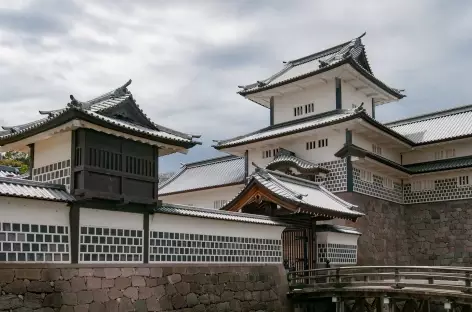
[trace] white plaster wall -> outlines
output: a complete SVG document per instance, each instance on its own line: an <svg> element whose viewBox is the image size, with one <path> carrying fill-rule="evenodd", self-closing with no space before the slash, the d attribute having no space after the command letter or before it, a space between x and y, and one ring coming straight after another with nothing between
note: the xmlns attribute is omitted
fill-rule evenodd
<svg viewBox="0 0 472 312"><path fill-rule="evenodd" d="M71 131L60 133L54 135L48 139L40 141L35 144L34 167L37 168L57 162L66 160L71 159Z"/></svg>
<svg viewBox="0 0 472 312"><path fill-rule="evenodd" d="M342 86L341 90L342 96L342 109L351 109L353 103L358 107L363 103L365 103L363 107L368 115L372 117L372 98L368 97L360 91L356 91L356 89L346 82L342 81Z"/></svg>
<svg viewBox="0 0 472 312"><path fill-rule="evenodd" d="M111 211L101 210L97 209L81 208L80 211L80 226L89 226L104 227L122 229L143 229L143 215L139 213L134 213Z"/></svg>
<svg viewBox="0 0 472 312"><path fill-rule="evenodd" d="M178 204L187 205L191 205L199 207L209 208L214 209L214 201L221 200L225 200L229 201L235 197L244 187L244 183L239 185L230 186L224 187L220 187L212 189L194 191L164 196L159 196L159 199L166 203Z"/></svg>
<svg viewBox="0 0 472 312"><path fill-rule="evenodd" d="M373 152L372 149L372 145L377 143L372 141L372 139L367 138L357 133L353 133L352 140L353 144L358 146L368 151ZM377 144L377 145L381 147L382 151L382 153L380 156L384 157L399 164L401 163L401 154L392 150L388 147L388 145Z"/></svg>
<svg viewBox="0 0 472 312"><path fill-rule="evenodd" d="M324 112L333 110L336 108L335 95L335 87L334 80L331 80L326 83L321 83L296 92L287 93L283 95L274 97L274 122L275 124L308 116L318 114ZM298 106L314 103L315 112L298 116L294 116L293 109Z"/></svg>
<svg viewBox="0 0 472 312"><path fill-rule="evenodd" d="M285 227L247 223L232 221L225 221L213 219L207 219L194 217L178 216L174 215L158 213L150 216L150 231L175 232L193 234L198 234L215 235L270 239L281 239L281 234Z"/></svg>
<svg viewBox="0 0 472 312"><path fill-rule="evenodd" d="M356 245L357 247L357 243L359 236L359 235L341 233L333 232L317 232L317 243L326 243L337 244Z"/></svg>
<svg viewBox="0 0 472 312"><path fill-rule="evenodd" d="M435 151L445 150L453 148L455 149L455 157L460 157L472 155L472 147L471 140L461 140L460 142L448 143L443 144L429 147L421 148L408 152L403 154L403 164L409 164L422 162L433 161L435 160Z"/></svg>
<svg viewBox="0 0 472 312"><path fill-rule="evenodd" d="M13 222L29 224L54 225L69 226L69 208L65 203L19 198L3 196L0 199L0 221L5 222Z"/></svg>

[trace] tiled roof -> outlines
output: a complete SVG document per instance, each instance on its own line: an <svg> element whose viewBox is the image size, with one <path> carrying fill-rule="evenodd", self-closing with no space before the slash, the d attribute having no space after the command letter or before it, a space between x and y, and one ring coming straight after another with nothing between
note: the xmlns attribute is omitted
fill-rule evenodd
<svg viewBox="0 0 472 312"><path fill-rule="evenodd" d="M316 231L317 233L322 232L333 232L346 234L361 235L361 232L360 232L356 229L352 227L328 224L317 224L316 227Z"/></svg>
<svg viewBox="0 0 472 312"><path fill-rule="evenodd" d="M393 122L387 123L385 125L403 136L418 144L428 143L462 137L472 135L472 105L469 105L441 111Z"/></svg>
<svg viewBox="0 0 472 312"><path fill-rule="evenodd" d="M329 172L329 170L319 165L306 160L300 158L294 155L279 155L265 167L269 169L271 169L269 168L277 164L284 163L292 163L302 169L306 169L310 170L315 169L321 169L322 171Z"/></svg>
<svg viewBox="0 0 472 312"><path fill-rule="evenodd" d="M403 97L399 90L387 86L374 77L368 61L364 46L361 39L366 33L347 42L325 50L297 59L287 62L282 70L268 78L245 86L239 86L243 89L238 94L245 95L254 93L304 78L308 76L314 75L346 63L350 63L364 76L378 85L383 89L399 98Z"/></svg>
<svg viewBox="0 0 472 312"><path fill-rule="evenodd" d="M239 157L230 155L183 165L180 171L160 185L158 193L160 195L166 195L195 190L222 186L241 183L244 183L245 179L245 161L244 157Z"/></svg>
<svg viewBox="0 0 472 312"><path fill-rule="evenodd" d="M322 186L322 184L294 177L277 172L263 169L258 169L253 176L255 180L267 189L277 195L302 206L313 208L313 210L309 210L301 208L303 213L310 213L322 215L330 217L332 213L342 214L348 217L361 217L363 214L354 210L357 206L351 204L343 200L332 193Z"/></svg>
<svg viewBox="0 0 472 312"><path fill-rule="evenodd" d="M0 165L0 177L16 177L20 174L18 169L13 167Z"/></svg>
<svg viewBox="0 0 472 312"><path fill-rule="evenodd" d="M196 217L204 218L221 220L226 221L233 221L249 223L269 225L282 226L287 226L282 222L278 221L275 219L269 217L258 215L224 211L220 210L214 210L206 208L201 208L192 206L178 205L174 204L162 203L162 205L154 210L157 213L163 213L177 215L181 216Z"/></svg>
<svg viewBox="0 0 472 312"><path fill-rule="evenodd" d="M89 116L109 124L158 138L195 145L200 143L193 140L194 136L173 130L154 123L147 117L134 100L132 95L127 88L131 82L131 79L128 83L112 91L86 102L80 102L71 95L71 102L64 108L48 111L40 111L40 114L48 116L46 117L26 124L15 126L3 127L4 131L0 132L0 140L8 139L46 125L72 111L83 113ZM104 115L107 111L124 103L128 103L136 108L146 121L146 126L141 125L128 121Z"/></svg>
<svg viewBox="0 0 472 312"><path fill-rule="evenodd" d="M54 201L65 202L71 202L75 200L73 196L69 194L63 185L48 184L44 183L27 180L12 178L0 178L0 196L7 196Z"/></svg>
<svg viewBox="0 0 472 312"><path fill-rule="evenodd" d="M325 126L332 123L341 122L355 117L358 111L354 110L336 110L316 115L305 118L294 120L267 127L251 133L231 139L219 141L217 143L214 147L220 149L255 142L263 139L276 138L274 137L284 136L289 134Z"/></svg>
<svg viewBox="0 0 472 312"><path fill-rule="evenodd" d="M411 172L411 173L416 174L431 172L445 170L451 170L456 169L467 168L472 167L472 156L468 156L464 157L460 157L456 158L439 160L435 161L419 163L407 165L403 166Z"/></svg>

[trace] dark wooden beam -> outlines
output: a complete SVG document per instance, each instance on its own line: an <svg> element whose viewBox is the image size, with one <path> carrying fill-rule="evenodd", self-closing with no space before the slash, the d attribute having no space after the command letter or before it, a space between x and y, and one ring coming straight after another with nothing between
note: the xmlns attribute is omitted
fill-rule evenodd
<svg viewBox="0 0 472 312"><path fill-rule="evenodd" d="M374 99L373 97L371 101L372 109L372 118L375 119L375 108Z"/></svg>
<svg viewBox="0 0 472 312"><path fill-rule="evenodd" d="M70 193L74 195L75 185L75 169L74 171L76 164L76 155L77 151L76 146L77 142L76 138L77 134L77 130L72 130L71 133L71 153L70 174Z"/></svg>
<svg viewBox="0 0 472 312"><path fill-rule="evenodd" d="M71 263L78 263L79 259L79 245L80 239L79 241L80 233L80 206L75 203L70 205L69 219L70 227L70 247Z"/></svg>
<svg viewBox="0 0 472 312"><path fill-rule="evenodd" d="M149 212L145 212L143 215L143 233L144 237L143 242L144 242L143 251L143 262L145 263L149 263L149 233L150 235L149 226Z"/></svg>
<svg viewBox="0 0 472 312"><path fill-rule="evenodd" d="M245 153L244 158L245 156L245 177L247 178L249 175L249 163L248 150L246 150Z"/></svg>
<svg viewBox="0 0 472 312"><path fill-rule="evenodd" d="M353 169L351 157L350 155L346 157L346 161L347 181L347 191L349 192L353 192ZM348 146L352 144L352 131L347 129L346 130L346 143L344 143Z"/></svg>
<svg viewBox="0 0 472 312"><path fill-rule="evenodd" d="M271 126L274 125L274 98L272 95L270 98L270 124Z"/></svg>
<svg viewBox="0 0 472 312"><path fill-rule="evenodd" d="M342 89L341 85L342 85L341 79L336 77L335 80L335 91L336 105L336 109L342 109Z"/></svg>
<svg viewBox="0 0 472 312"><path fill-rule="evenodd" d="M30 161L29 172L30 176L29 179L33 179L34 160L35 152L35 144L33 143L28 145L29 149L29 155Z"/></svg>
<svg viewBox="0 0 472 312"><path fill-rule="evenodd" d="M155 164L154 162L155 169L155 174L154 197L156 199L158 198L158 194L159 176L159 147L156 147L154 150L155 156L154 154Z"/></svg>

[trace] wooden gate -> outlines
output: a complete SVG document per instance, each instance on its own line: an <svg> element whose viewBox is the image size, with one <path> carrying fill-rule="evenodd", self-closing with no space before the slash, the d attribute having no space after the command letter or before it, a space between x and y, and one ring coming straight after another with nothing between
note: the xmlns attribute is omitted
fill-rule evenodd
<svg viewBox="0 0 472 312"><path fill-rule="evenodd" d="M312 229L286 229L282 234L284 265L291 270L297 271L315 269L316 267L316 245Z"/></svg>

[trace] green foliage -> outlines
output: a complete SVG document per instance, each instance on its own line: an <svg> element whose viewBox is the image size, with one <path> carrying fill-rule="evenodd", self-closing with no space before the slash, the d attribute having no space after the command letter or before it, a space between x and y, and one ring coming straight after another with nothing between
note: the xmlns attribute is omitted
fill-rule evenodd
<svg viewBox="0 0 472 312"><path fill-rule="evenodd" d="M0 159L0 165L2 165L14 167L18 168L21 174L26 173L29 169L30 163L30 159L28 154L21 152L13 151L9 151L4 154L3 159Z"/></svg>

